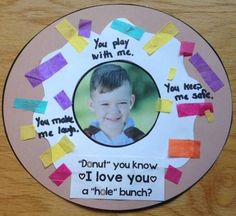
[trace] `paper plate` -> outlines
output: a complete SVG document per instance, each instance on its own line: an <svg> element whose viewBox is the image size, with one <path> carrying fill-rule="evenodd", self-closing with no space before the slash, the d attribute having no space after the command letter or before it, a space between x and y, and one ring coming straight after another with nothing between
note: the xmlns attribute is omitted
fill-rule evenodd
<svg viewBox="0 0 236 216"><path fill-rule="evenodd" d="M223 65L216 53L203 37L185 23L165 13L149 8L132 5L103 5L76 11L57 20L38 33L22 50L13 64L5 85L3 104L4 123L7 136L14 152L26 170L40 183L52 192L74 203L89 207L110 210L121 210L136 209L160 204L182 193L196 183L211 167L222 150L227 138L231 126L232 112L232 103L229 81Z"/></svg>

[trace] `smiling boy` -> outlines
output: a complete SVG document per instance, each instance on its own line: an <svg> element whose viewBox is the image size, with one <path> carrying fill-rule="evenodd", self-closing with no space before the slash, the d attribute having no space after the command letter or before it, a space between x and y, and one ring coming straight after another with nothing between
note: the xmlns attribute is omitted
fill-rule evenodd
<svg viewBox="0 0 236 216"><path fill-rule="evenodd" d="M135 100L135 96L132 92L132 87L130 79L126 70L121 67L121 66L113 64L104 64L95 69L91 77L90 84L90 94L89 107L91 111L95 113L97 120L92 122L90 126L84 130L87 135L96 141L103 144L111 146L122 146L130 144L134 142L144 136L143 132L134 126L134 122L130 115L130 111L134 104Z"/></svg>

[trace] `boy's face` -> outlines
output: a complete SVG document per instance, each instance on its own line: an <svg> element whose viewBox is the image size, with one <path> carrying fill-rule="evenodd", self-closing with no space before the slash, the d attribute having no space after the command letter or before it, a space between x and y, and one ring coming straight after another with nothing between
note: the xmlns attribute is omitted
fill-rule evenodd
<svg viewBox="0 0 236 216"><path fill-rule="evenodd" d="M95 112L97 119L99 122L100 127L103 131L109 135L116 135L122 131L130 113L130 109L131 109L133 105L135 100L135 96L130 94L130 87L128 83L124 83L123 85L117 88L112 91L104 93L99 93L99 91L97 90L93 92L92 97L89 102L89 106L92 111Z"/></svg>

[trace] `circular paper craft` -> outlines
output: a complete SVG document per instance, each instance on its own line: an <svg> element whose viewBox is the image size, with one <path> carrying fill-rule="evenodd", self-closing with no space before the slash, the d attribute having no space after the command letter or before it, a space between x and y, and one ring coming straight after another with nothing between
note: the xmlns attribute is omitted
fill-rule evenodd
<svg viewBox="0 0 236 216"><path fill-rule="evenodd" d="M196 183L211 167L225 144L231 124L232 110L231 92L227 76L219 57L205 40L193 29L174 17L153 9L131 5L104 5L74 12L56 21L44 29L27 44L16 59L9 74L5 87L3 103L4 124L9 141L16 155L27 171L39 182L52 192L72 202L90 207L111 210L137 209L162 203L178 195Z"/></svg>

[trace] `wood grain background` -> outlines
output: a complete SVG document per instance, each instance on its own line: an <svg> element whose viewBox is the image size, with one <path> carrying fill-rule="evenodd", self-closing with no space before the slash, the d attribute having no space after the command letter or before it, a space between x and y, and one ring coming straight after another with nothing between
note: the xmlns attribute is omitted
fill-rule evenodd
<svg viewBox="0 0 236 216"><path fill-rule="evenodd" d="M25 171L15 156L7 140L4 130L2 121L0 121L0 215L30 215L34 216L39 215L74 215L87 216L92 215L96 216L105 215L113 216L118 215L136 216L147 215L166 215L170 216L174 215L181 216L189 215L194 216L202 215L227 216L235 215L236 209L236 126L233 120L231 131L229 137L222 153L212 168L204 178L189 190L177 198L163 205L136 211L122 212L114 212L94 210L76 205L65 200L50 192L42 186ZM236 102L235 94L236 89L236 0L212 0L202 1L179 0L165 1L166 0L146 1L141 1L112 1L112 3L121 3L134 4L151 7L172 15L190 25L204 37L212 46L220 57L226 69L231 84L233 101L234 106ZM111 1L101 0L40 0L36 1L30 0L0 0L0 78L1 96L3 93L5 80L13 62L24 45L36 34L50 23L64 15L79 9L91 6L111 3Z"/></svg>

